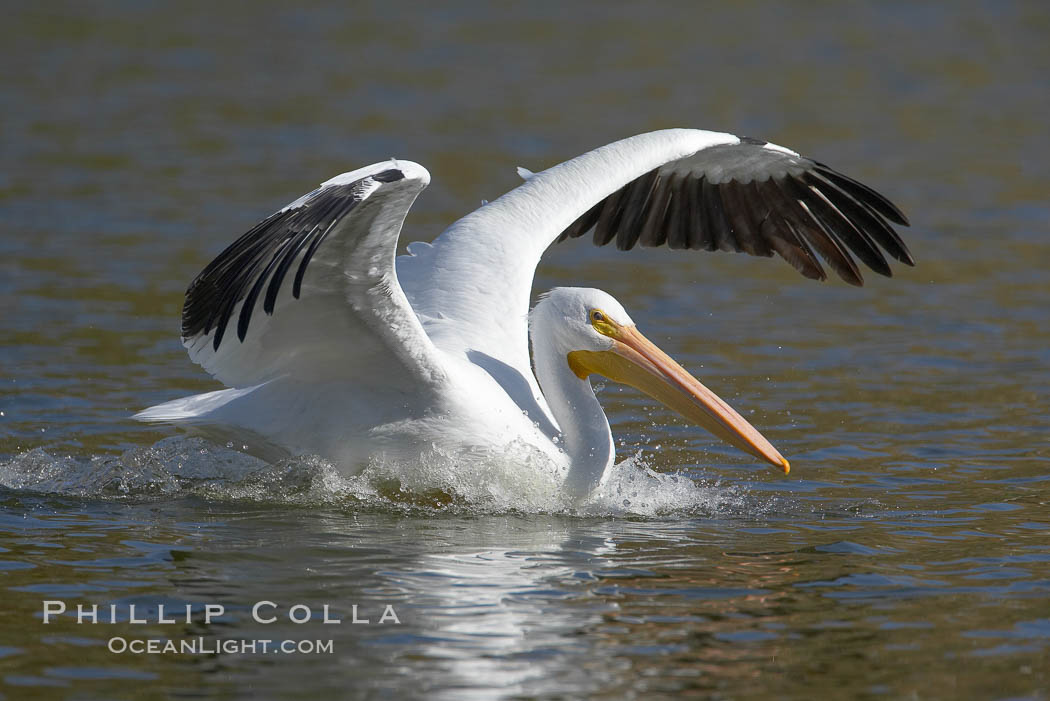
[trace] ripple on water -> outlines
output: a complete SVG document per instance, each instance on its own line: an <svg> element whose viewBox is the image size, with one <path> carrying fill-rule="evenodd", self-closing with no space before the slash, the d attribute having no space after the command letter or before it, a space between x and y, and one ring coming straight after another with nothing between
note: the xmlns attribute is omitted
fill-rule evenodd
<svg viewBox="0 0 1050 701"><path fill-rule="evenodd" d="M0 487L37 493L109 499L143 499L194 496L216 501L241 500L298 505L363 505L404 510L417 508L482 513L559 513L583 516L647 516L705 514L752 509L739 489L695 480L685 475L654 471L639 454L628 458L613 466L600 488L584 500L574 501L561 490L561 479L525 449L519 455L466 461L460 456L431 454L412 464L371 464L361 474L346 476L324 459L312 456L294 458L271 464L228 447L221 447L195 437L174 436L144 448L134 448L119 456L96 456L89 459L55 456L38 447L0 464Z"/></svg>

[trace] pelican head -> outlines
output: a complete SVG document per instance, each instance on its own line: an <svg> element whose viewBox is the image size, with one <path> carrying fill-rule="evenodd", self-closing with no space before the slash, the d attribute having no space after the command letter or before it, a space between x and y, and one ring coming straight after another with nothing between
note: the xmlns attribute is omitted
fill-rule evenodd
<svg viewBox="0 0 1050 701"><path fill-rule="evenodd" d="M597 289L579 288L555 288L537 306L534 315L544 318L547 342L565 354L563 361L578 379L585 382L593 374L636 388L730 444L787 472L790 468L789 462L752 426L731 407L640 333L622 305L609 294Z"/></svg>

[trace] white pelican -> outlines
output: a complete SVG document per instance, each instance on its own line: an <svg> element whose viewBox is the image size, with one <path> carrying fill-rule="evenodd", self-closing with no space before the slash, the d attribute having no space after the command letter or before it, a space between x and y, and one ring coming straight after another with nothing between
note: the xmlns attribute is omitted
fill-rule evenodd
<svg viewBox="0 0 1050 701"><path fill-rule="evenodd" d="M408 255L396 256L396 244L408 209L431 179L425 167L396 159L339 175L260 222L219 255L190 283L182 312L182 339L192 359L230 388L170 401L136 414L139 420L171 422L220 437L231 436L262 457L317 453L352 474L372 460L417 460L433 449L445 455L498 455L524 447L552 463L574 496L588 495L615 461L610 425L588 381L595 374L636 387L729 443L788 472L789 463L754 427L645 338L617 300L597 289L555 288L529 310L533 274L547 246L594 230L594 243L630 250L634 245L745 252L767 257L776 252L808 278L825 279L817 253L848 283L863 283L849 250L879 274L891 275L879 246L907 265L914 261L888 221L906 226L904 214L877 192L819 163L764 141L702 130L672 129L640 135L610 144L536 174L519 168L525 183L452 224L431 243L412 243Z"/></svg>

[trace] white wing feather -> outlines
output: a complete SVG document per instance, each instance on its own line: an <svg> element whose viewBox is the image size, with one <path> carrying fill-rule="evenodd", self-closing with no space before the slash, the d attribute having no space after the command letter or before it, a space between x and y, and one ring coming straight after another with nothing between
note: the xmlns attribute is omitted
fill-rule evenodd
<svg viewBox="0 0 1050 701"><path fill-rule="evenodd" d="M433 347L401 289L394 266L397 239L408 208L429 182L429 173L420 165L405 161L388 161L338 176L269 217L220 255L190 286L184 311L184 343L192 359L229 387L250 387L286 375L304 382L352 379L359 386L381 382L393 389L426 386L444 375ZM272 284L276 293L269 308L266 294ZM292 293L299 276L298 298ZM251 304L245 320L244 304ZM283 278L274 282L283 267Z"/></svg>
<svg viewBox="0 0 1050 701"><path fill-rule="evenodd" d="M445 351L482 353L518 370L528 381L535 397L540 394L530 369L527 330L527 318L534 272L545 249L572 223L598 201L648 171L711 146L739 143L739 138L730 134L697 130L673 129L640 135L609 144L529 177L523 184L454 223L430 245L412 244L410 255L398 257L397 266L407 297L436 345Z"/></svg>

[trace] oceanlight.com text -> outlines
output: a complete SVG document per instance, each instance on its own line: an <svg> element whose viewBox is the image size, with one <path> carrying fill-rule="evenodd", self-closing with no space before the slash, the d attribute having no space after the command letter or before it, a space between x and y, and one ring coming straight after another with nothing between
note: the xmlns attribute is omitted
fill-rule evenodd
<svg viewBox="0 0 1050 701"><path fill-rule="evenodd" d="M312 640L230 639L220 639L197 637L174 640L168 639L156 639L128 638L117 636L108 640L107 647L110 652L117 654L187 654L191 655L206 654L283 654L287 655L330 654L334 653L334 644L332 640Z"/></svg>

